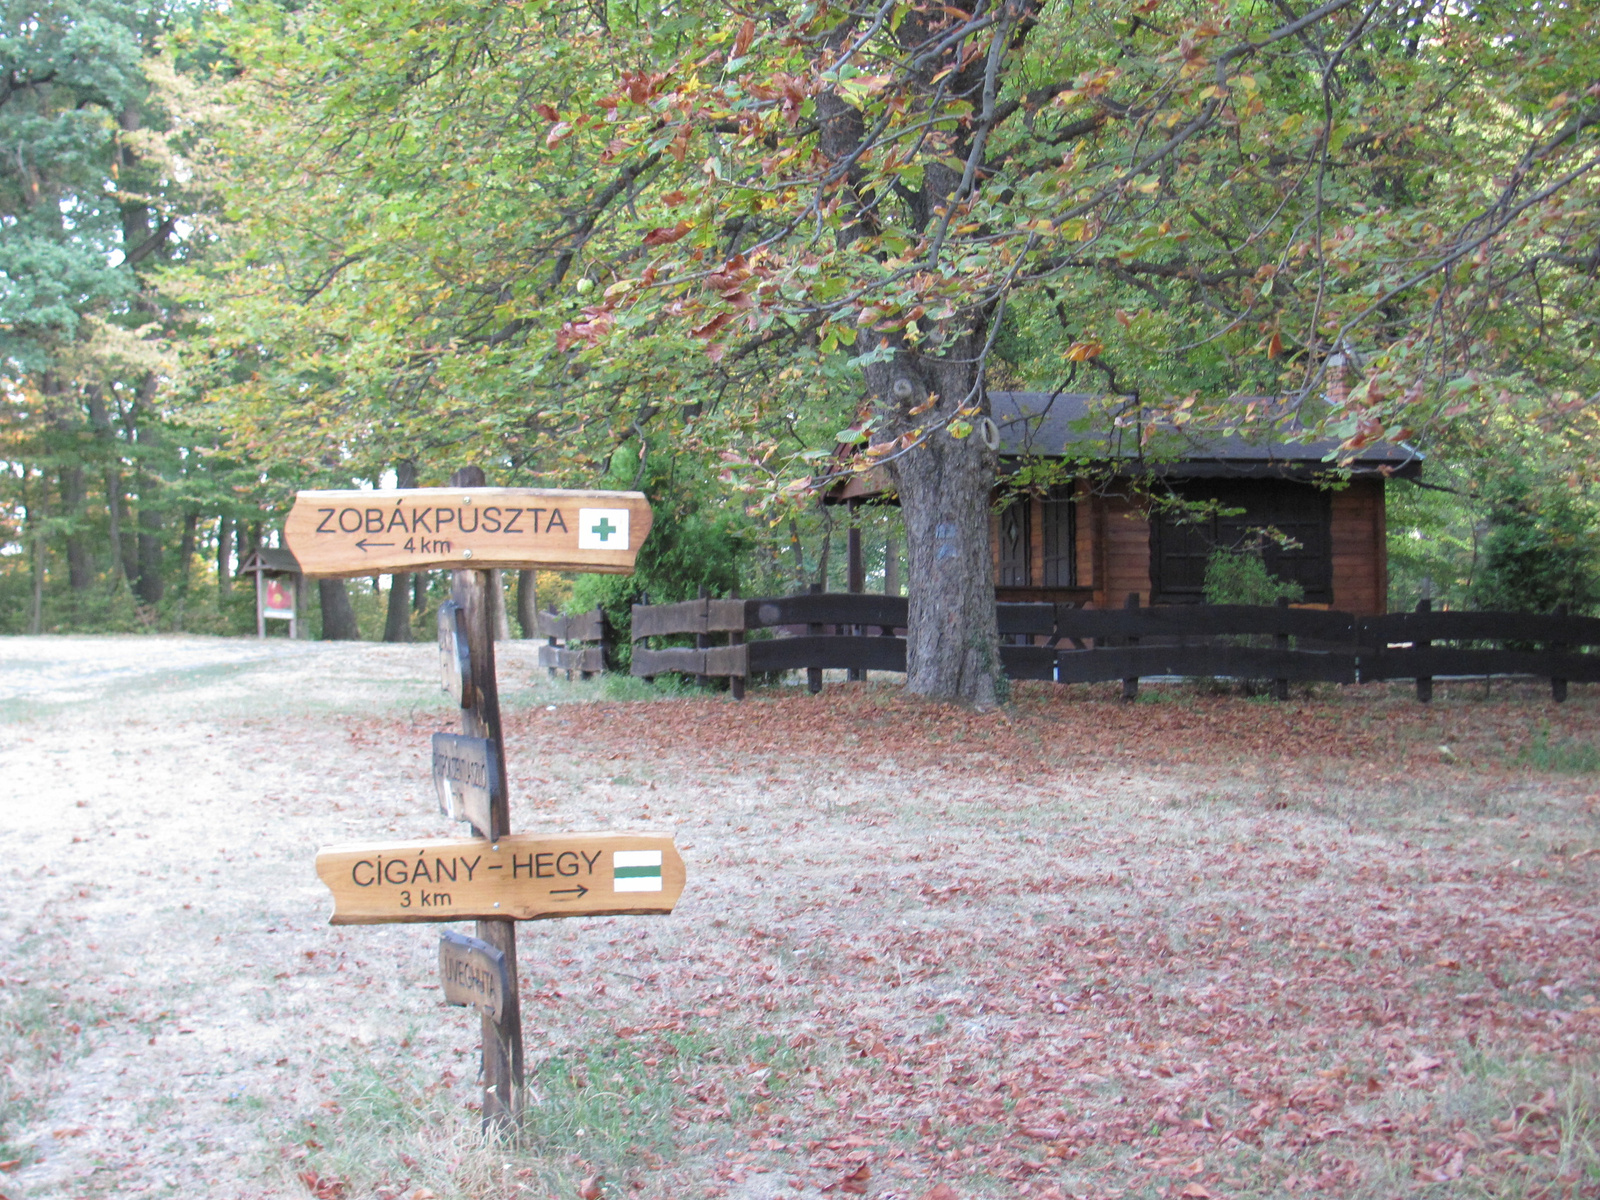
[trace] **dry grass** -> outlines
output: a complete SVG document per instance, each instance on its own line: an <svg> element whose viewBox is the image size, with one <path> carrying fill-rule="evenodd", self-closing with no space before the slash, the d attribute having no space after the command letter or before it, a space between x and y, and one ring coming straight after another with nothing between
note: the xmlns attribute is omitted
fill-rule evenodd
<svg viewBox="0 0 1600 1200"><path fill-rule="evenodd" d="M231 756L228 859L256 891L233 907L185 882L163 830L195 820L194 808L151 809L152 768L116 819L150 835L151 869L171 875L169 926L212 904L205 919L229 938L223 980L259 980L229 998L197 985L194 1005L172 1005L169 980L120 976L118 1006L147 1023L153 1043L86 1030L83 1076L142 1088L145 1108L96 1109L74 1075L45 1107L13 1118L12 1136L44 1160L17 1172L28 1196L114 1195L136 1185L183 1194L445 1197L571 1196L581 1179L600 1173L608 1197L920 1197L941 1181L963 1196L1542 1197L1600 1195L1595 1066L1600 1057L1595 885L1600 876L1600 777L1587 767L1600 708L1584 688L1559 709L1528 688L1444 684L1428 709L1396 689L1326 690L1285 705L1164 688L1121 706L1112 689L1022 687L1010 712L982 718L920 704L878 685L761 692L741 706L720 697L637 701L530 678L507 727L514 813L522 828L649 824L677 828L691 885L675 915L524 925L520 943L531 1102L522 1139L485 1147L477 1132L474 1021L434 1002L431 934L415 928L327 929L324 898L299 874L315 841L446 832L425 802L421 747L449 713L397 689L398 657L367 687L351 682L314 723L292 715L293 675L251 674L265 715L217 715L213 682L173 692L166 769L200 772L219 752ZM155 1154L147 1164L48 1131L85 1113L139 1136L216 1146L204 1168ZM99 891L80 901L64 868L60 912L106 957L131 935L106 859ZM161 1079L202 1067L200 1008L242 1064L204 1098L162 1106ZM105 1012L111 987L84 982L59 1001ZM69 748L77 729L48 720L29 726L37 741ZM359 680L354 648L330 664Z"/></svg>

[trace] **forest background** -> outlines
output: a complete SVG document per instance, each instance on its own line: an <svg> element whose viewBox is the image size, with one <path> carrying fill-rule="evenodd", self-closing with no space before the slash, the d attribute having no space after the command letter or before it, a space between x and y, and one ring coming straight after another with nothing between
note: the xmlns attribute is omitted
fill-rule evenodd
<svg viewBox="0 0 1600 1200"><path fill-rule="evenodd" d="M532 578L546 604L625 608L630 599L843 587L842 525L864 523L869 591L928 579L927 493L962 492L972 568L995 465L981 438L985 387L1104 392L1109 411L1268 437L1290 418L1355 450L1374 439L1407 440L1428 457L1423 483L1390 482L1391 607L1430 595L1457 606L1595 610L1600 594L1595 277L1600 270L1600 28L1588 6L1167 0L1113 3L663 5L611 2L157 4L73 0L6 4L0 68L0 632L118 630L250 631L255 600L233 575L253 547L270 544L296 488L437 484L471 461L502 485L637 487L649 492L659 520L635 578ZM442 576L324 584L312 625L320 636L411 637L448 581ZM888 469L907 508L825 509L808 479L870 464ZM1014 481L1035 488L1105 469L1088 454ZM1355 367L1348 401L1323 403L1335 354ZM940 601L980 609L989 580ZM1285 396L1269 411L1238 397Z"/></svg>

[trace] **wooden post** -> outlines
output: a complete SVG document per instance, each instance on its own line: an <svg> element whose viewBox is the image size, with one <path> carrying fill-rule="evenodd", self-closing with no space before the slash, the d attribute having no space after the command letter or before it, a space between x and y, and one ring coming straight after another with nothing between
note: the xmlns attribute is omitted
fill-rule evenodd
<svg viewBox="0 0 1600 1200"><path fill-rule="evenodd" d="M746 675L731 675L730 680L730 689L733 699L742 701L745 697L746 687ZM743 628L736 630L730 630L728 634L728 646L734 646L743 644L745 635ZM730 599L738 599L740 592L736 586L730 594Z"/></svg>
<svg viewBox="0 0 1600 1200"><path fill-rule="evenodd" d="M493 745L502 786L491 808L491 842L510 833L508 778L506 774L494 655L494 615L490 573L486 570L454 570L452 598L462 607L469 648L474 704L462 710L462 728L465 735L489 739ZM475 936L504 953L509 981L501 1020L482 1016L483 1131L505 1133L515 1130L521 1119L524 1063L514 920L479 920ZM453 474L451 487L469 488L486 486L483 470L470 466Z"/></svg>
<svg viewBox="0 0 1600 1200"><path fill-rule="evenodd" d="M702 631L695 634L695 648L702 650L707 649L712 644L708 633ZM703 688L709 686L709 676L702 673L695 676L695 683L697 687ZM702 602L709 599L709 588L703 584L699 590L698 597ZM702 606L702 623L704 622L705 608Z"/></svg>
<svg viewBox="0 0 1600 1200"><path fill-rule="evenodd" d="M865 580L861 531L859 525L859 501L851 501L849 509L849 525L847 533L847 591L852 594L864 594ZM858 667L852 667L847 670L847 679L853 681L863 681L866 676L865 669ZM848 633L854 636L862 632L861 627L853 625L848 627Z"/></svg>
<svg viewBox="0 0 1600 1200"><path fill-rule="evenodd" d="M1419 702L1429 703L1433 697L1433 678L1429 676L1418 676L1416 680L1416 695ZM1419 613L1431 612L1432 604L1430 597L1419 600L1415 610ZM1427 649L1432 647L1431 639L1417 639L1413 643L1415 649Z"/></svg>
<svg viewBox="0 0 1600 1200"><path fill-rule="evenodd" d="M1568 683L1566 679L1552 676L1550 683L1552 700L1558 704L1566 701L1568 693ZM1569 643L1557 642L1549 646L1550 651L1554 653L1565 653L1569 648ZM1564 618L1568 612L1568 606L1564 601L1555 606L1554 615Z"/></svg>
<svg viewBox="0 0 1600 1200"><path fill-rule="evenodd" d="M1274 696L1279 701L1287 701L1289 697L1289 680L1283 676L1274 680ZM1286 656L1289 649L1289 638L1287 634L1281 633L1274 636L1275 648L1282 654ZM1289 599L1285 596L1279 596L1275 605L1280 609L1286 610L1289 606Z"/></svg>
<svg viewBox="0 0 1600 1200"><path fill-rule="evenodd" d="M265 586L264 579L264 572L257 569L254 573L256 601L256 613L258 638L265 638L264 591Z"/></svg>
<svg viewBox="0 0 1600 1200"><path fill-rule="evenodd" d="M823 684L823 673L821 668L807 668L807 681L808 691L813 695L821 692ZM811 635L820 635L825 631L822 623L808 623L806 632ZM822 583L813 583L808 589L809 594L821 594L824 589Z"/></svg>
<svg viewBox="0 0 1600 1200"><path fill-rule="evenodd" d="M1134 701L1137 697L1139 679L1137 675L1123 678L1122 685L1121 699L1125 702ZM1136 591L1128 594L1125 604L1125 610L1137 610L1140 606L1139 595ZM1139 638L1130 636L1126 640L1126 645L1135 646L1139 643Z"/></svg>

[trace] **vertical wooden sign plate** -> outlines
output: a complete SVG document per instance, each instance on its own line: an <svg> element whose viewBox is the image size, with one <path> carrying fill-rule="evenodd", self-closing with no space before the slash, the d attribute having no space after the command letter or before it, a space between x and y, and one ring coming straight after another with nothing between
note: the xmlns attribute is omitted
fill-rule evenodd
<svg viewBox="0 0 1600 1200"><path fill-rule="evenodd" d="M476 1007L490 1020L498 1022L503 1020L506 997L510 990L504 953L479 939L451 931L445 931L440 934L439 953L441 981L447 1004Z"/></svg>
<svg viewBox="0 0 1600 1200"><path fill-rule="evenodd" d="M462 608L453 599L441 603L437 616L442 688L463 707L471 707L473 703L470 652Z"/></svg>
<svg viewBox="0 0 1600 1200"><path fill-rule="evenodd" d="M467 820L482 837L490 837L493 825L492 814L496 799L504 791L500 773L502 758L497 746L487 739L437 732L432 739L432 771L441 812L456 820Z"/></svg>

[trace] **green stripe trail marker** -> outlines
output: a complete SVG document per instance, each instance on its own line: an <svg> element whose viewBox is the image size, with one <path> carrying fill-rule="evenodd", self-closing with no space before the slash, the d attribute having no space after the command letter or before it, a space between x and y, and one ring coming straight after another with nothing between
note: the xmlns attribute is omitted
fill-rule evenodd
<svg viewBox="0 0 1600 1200"><path fill-rule="evenodd" d="M613 892L653 892L662 890L662 852L658 850L618 850L613 853Z"/></svg>

